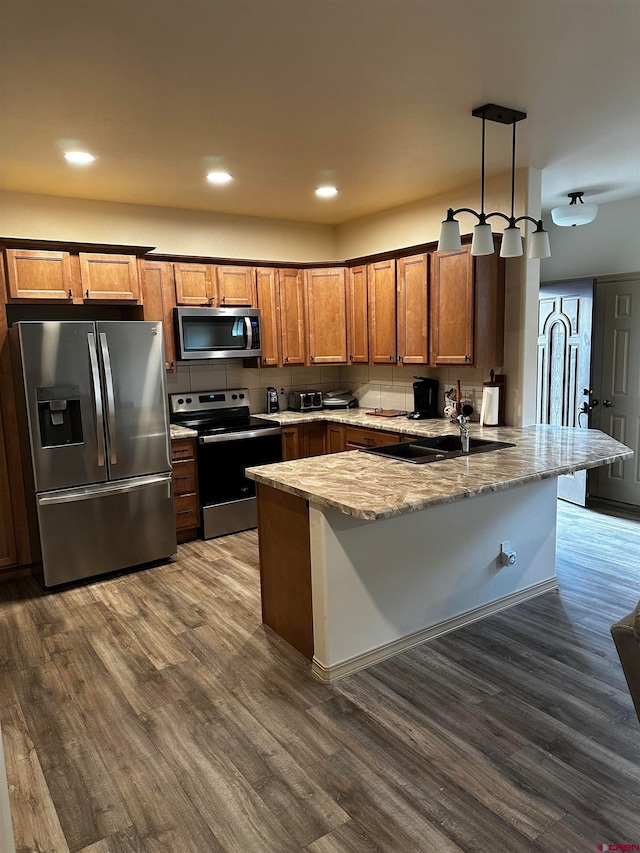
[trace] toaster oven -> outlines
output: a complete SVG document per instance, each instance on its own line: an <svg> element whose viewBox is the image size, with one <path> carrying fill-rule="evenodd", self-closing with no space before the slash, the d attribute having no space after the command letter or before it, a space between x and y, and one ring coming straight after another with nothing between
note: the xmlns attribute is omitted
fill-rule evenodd
<svg viewBox="0 0 640 853"><path fill-rule="evenodd" d="M288 409L298 411L306 411L322 409L322 393L319 391L291 391L288 396Z"/></svg>

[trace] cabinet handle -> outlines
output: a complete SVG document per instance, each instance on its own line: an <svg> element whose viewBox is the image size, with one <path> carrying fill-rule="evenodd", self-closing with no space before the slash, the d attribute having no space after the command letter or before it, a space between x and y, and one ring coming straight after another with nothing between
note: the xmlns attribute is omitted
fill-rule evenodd
<svg viewBox="0 0 640 853"><path fill-rule="evenodd" d="M393 357L391 354L389 357L389 361L391 362L393 361Z"/></svg>
<svg viewBox="0 0 640 853"><path fill-rule="evenodd" d="M469 356L465 354L465 362L471 360Z"/></svg>
<svg viewBox="0 0 640 853"><path fill-rule="evenodd" d="M311 356L310 359L311 363L314 363L314 356Z"/></svg>
<svg viewBox="0 0 640 853"><path fill-rule="evenodd" d="M402 362L403 360L403 356L401 355L398 356L398 361Z"/></svg>
<svg viewBox="0 0 640 853"><path fill-rule="evenodd" d="M267 361L266 357L265 356L262 360L262 363L266 365Z"/></svg>
<svg viewBox="0 0 640 853"><path fill-rule="evenodd" d="M288 363L289 362L289 358L287 356L285 359L285 363Z"/></svg>
<svg viewBox="0 0 640 853"><path fill-rule="evenodd" d="M194 512L194 510L184 510L182 511L176 511L175 515L189 514L193 514Z"/></svg>
<svg viewBox="0 0 640 853"><path fill-rule="evenodd" d="M352 361L353 361L353 356L351 353L349 356L349 360Z"/></svg>
<svg viewBox="0 0 640 853"><path fill-rule="evenodd" d="M72 292L71 288L69 288L68 293L68 298L71 299L72 297Z"/></svg>
<svg viewBox="0 0 640 853"><path fill-rule="evenodd" d="M89 291L88 288L85 292L85 298L89 299Z"/></svg>
<svg viewBox="0 0 640 853"><path fill-rule="evenodd" d="M224 295L221 300L221 304L224 304L226 299L226 298Z"/></svg>

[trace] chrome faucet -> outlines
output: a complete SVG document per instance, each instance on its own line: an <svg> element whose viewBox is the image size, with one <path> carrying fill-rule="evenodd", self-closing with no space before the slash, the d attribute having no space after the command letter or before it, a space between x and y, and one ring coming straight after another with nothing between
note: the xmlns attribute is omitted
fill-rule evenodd
<svg viewBox="0 0 640 853"><path fill-rule="evenodd" d="M463 454L469 454L470 447L469 430L467 426L467 418L463 414L459 414L456 419L459 426L460 432L461 447Z"/></svg>

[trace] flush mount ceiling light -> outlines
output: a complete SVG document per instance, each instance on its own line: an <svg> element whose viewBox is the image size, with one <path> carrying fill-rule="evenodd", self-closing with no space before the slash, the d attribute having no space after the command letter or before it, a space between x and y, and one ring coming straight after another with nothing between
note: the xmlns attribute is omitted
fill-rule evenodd
<svg viewBox="0 0 640 853"><path fill-rule="evenodd" d="M321 186L316 189L315 194L320 197L325 198L333 197L338 194L338 189L334 186Z"/></svg>
<svg viewBox="0 0 640 853"><path fill-rule="evenodd" d="M228 183L232 180L232 175L227 172L223 171L213 171L208 173L206 177L209 182L215 184L220 185Z"/></svg>
<svg viewBox="0 0 640 853"><path fill-rule="evenodd" d="M559 226L574 226L588 224L594 220L597 214L598 208L597 204L585 204L582 199L583 191L567 193L570 200L569 204L552 209L551 214L553 222Z"/></svg>
<svg viewBox="0 0 640 853"><path fill-rule="evenodd" d="M516 218L514 214L515 178L516 124L526 118L526 113L493 104L487 104L472 111L472 116L482 118L481 213L468 208L448 209L446 219L442 223L438 251L459 251L461 247L460 229L458 221L454 217L462 212L470 213L479 220L474 229L471 251L472 256L488 255L494 253L494 248L491 227L486 220L495 217L502 217L508 224L503 234L500 256L505 258L521 256L523 252L522 245L522 235L518 223L524 220L531 221L536 227L530 238L528 258L541 258L551 256L548 234L543 227L543 222L524 215ZM485 125L487 121L513 125L512 150L511 201L511 212L510 216L500 212L485 213L484 207L485 191Z"/></svg>
<svg viewBox="0 0 640 853"><path fill-rule="evenodd" d="M67 161L74 164L80 164L85 165L93 162L96 158L88 152L76 151L65 152L64 156Z"/></svg>

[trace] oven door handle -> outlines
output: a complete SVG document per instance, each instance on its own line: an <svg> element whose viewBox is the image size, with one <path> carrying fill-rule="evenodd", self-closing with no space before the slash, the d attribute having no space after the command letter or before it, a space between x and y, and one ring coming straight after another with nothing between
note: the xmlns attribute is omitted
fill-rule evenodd
<svg viewBox="0 0 640 853"><path fill-rule="evenodd" d="M219 435L203 436L199 436L199 444L203 445L208 444L242 440L252 438L258 438L264 436L281 435L281 427L275 427L245 431L224 433Z"/></svg>

